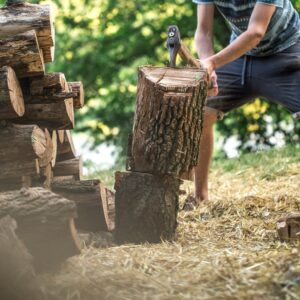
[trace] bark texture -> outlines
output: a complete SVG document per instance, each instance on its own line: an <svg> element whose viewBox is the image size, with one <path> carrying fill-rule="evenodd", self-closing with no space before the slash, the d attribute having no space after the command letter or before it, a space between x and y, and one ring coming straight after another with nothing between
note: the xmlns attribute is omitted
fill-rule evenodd
<svg viewBox="0 0 300 300"><path fill-rule="evenodd" d="M177 69L149 67L142 67L139 71L139 82L133 131L131 150L132 157L129 158L129 165L128 170L140 172L163 174L168 174L179 176L183 173L190 170L197 165L200 139L202 128L203 109L205 104L207 93L207 79L206 72L195 68Z"/></svg>
<svg viewBox="0 0 300 300"><path fill-rule="evenodd" d="M33 188L31 189L22 189L18 191L5 192L0 194L0 216L10 215L17 220L19 226L17 232L18 236L23 240L25 245L34 258L34 263L37 268L51 268L58 265L67 258L71 256L79 253L79 246L73 223L73 219L76 215L76 206L74 202L63 198L42 188Z"/></svg>
<svg viewBox="0 0 300 300"><path fill-rule="evenodd" d="M11 119L18 117L23 116L25 111L24 100L21 88L18 80L14 71L11 67L3 66L5 67L0 68L0 120L4 120Z"/></svg>
<svg viewBox="0 0 300 300"><path fill-rule="evenodd" d="M77 179L75 180L80 180L82 176L82 162L81 157L77 157L79 158L76 158L64 161L57 162L54 168L53 173L54 171L54 176L73 176Z"/></svg>
<svg viewBox="0 0 300 300"><path fill-rule="evenodd" d="M71 92L72 90L72 92L77 95L73 96L74 104L73 102L74 106L75 109L79 109L83 107L84 105L84 91L82 82L69 82L68 84Z"/></svg>
<svg viewBox="0 0 300 300"><path fill-rule="evenodd" d="M7 66L11 66L14 70L19 78L35 76L43 75L45 70L43 58L40 50L38 44L35 31L34 30L19 34L0 40L0 67Z"/></svg>
<svg viewBox="0 0 300 300"><path fill-rule="evenodd" d="M135 243L151 242L156 243L161 241L161 239L172 240L174 237L177 224L178 200L180 180L167 175L163 176L157 176L149 174L132 172L133 173L117 172L115 184L116 194L116 223L115 234L116 240L120 243L130 242Z"/></svg>

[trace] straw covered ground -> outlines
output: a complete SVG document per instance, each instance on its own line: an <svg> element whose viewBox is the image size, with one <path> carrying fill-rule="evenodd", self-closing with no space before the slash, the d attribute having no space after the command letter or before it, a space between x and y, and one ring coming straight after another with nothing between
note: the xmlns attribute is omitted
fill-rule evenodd
<svg viewBox="0 0 300 300"><path fill-rule="evenodd" d="M71 300L118 299L300 299L300 242L282 243L277 238L275 227L276 221L287 212L300 210L300 157L296 148L291 149L287 148L280 151L246 155L240 159L215 164L211 176L210 196L211 200L192 212L179 212L177 240L172 243L163 242L157 245L144 244L139 246L133 245L115 246L104 248L87 247L80 256L70 259L59 273L52 275L44 275L41 279L47 290L57 299ZM185 184L186 189L190 190L190 185Z"/></svg>

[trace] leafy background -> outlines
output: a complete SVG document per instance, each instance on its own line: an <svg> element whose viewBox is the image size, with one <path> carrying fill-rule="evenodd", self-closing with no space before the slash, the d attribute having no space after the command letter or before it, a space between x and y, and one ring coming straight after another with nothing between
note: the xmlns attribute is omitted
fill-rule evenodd
<svg viewBox="0 0 300 300"><path fill-rule="evenodd" d="M127 138L132 126L137 80L137 67L144 64L163 65L167 64L168 56L165 44L167 27L172 24L177 24L180 28L183 40L194 52L193 39L196 23L196 6L192 1L180 0L67 0L56 0L52 1L29 1L33 3L51 3L56 15L56 46L55 63L48 66L49 71L63 71L70 80L82 80L84 84L87 105L77 113L77 131L87 133L92 140L93 147L102 143L114 144L120 157L125 153ZM225 156L224 147L228 141L234 139L239 153L268 148L285 143L295 143L299 142L300 122L295 122L285 110L277 105L271 104L261 99L254 99L254 101L233 112L229 113L224 120L218 123L216 129L216 136L218 143L218 157ZM227 43L231 32L220 16L217 14L215 25L215 50L219 52ZM300 11L300 0L293 1L296 8ZM0 0L1 5L6 1Z"/></svg>

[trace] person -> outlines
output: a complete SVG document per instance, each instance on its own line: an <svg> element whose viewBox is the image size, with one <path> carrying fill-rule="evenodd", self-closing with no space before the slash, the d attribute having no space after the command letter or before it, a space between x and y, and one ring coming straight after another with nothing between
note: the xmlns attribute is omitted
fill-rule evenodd
<svg viewBox="0 0 300 300"><path fill-rule="evenodd" d="M300 23L299 16L289 0L193 0L197 5L197 27L195 35L196 49L202 66L206 68L213 86L208 92L207 104L205 110L203 131L200 145L199 162L195 170L195 191L193 197L188 197L185 207L197 206L201 201L208 200L208 177L213 149L213 125L217 120L221 120L226 113L261 95L269 100L280 104L292 113L295 118L300 118ZM214 55L213 44L213 23L215 9L218 9L231 28L232 32L229 45Z"/></svg>

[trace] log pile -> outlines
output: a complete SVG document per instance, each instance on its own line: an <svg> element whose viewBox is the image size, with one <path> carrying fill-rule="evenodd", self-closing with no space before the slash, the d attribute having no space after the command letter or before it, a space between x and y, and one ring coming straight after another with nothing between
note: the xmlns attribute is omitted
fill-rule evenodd
<svg viewBox="0 0 300 300"><path fill-rule="evenodd" d="M116 193L116 238L118 242L158 242L162 239L171 240L175 234L178 205L180 178L185 178L188 173L197 165L200 139L202 130L202 116L207 94L207 75L205 70L193 68L186 68L180 69L151 67L147 66L139 68L139 81L133 130L128 141L127 172L117 172L115 185Z"/></svg>
<svg viewBox="0 0 300 300"><path fill-rule="evenodd" d="M19 237L27 248L32 257L36 268L48 269L57 265L70 256L78 253L81 247L76 230L99 231L112 231L114 227L114 193L109 190L98 180L82 181L82 161L76 154L70 130L74 128L74 110L82 108L84 104L84 91L82 83L77 81L68 82L63 73L45 73L45 63L53 62L55 45L54 30L51 10L48 5L29 4L19 0L8 0L5 7L0 8L0 161L1 168L0 177L0 218L10 229L11 243ZM15 219L6 222L7 215Z"/></svg>

